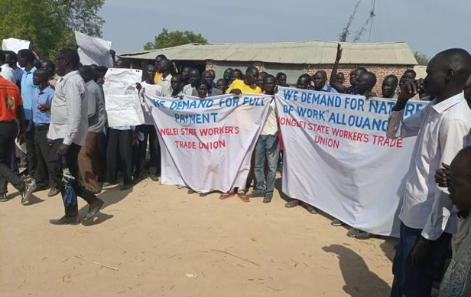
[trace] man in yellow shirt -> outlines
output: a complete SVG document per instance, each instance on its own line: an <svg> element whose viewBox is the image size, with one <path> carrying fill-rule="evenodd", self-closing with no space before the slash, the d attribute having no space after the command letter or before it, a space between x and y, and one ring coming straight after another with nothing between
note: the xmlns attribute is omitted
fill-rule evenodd
<svg viewBox="0 0 471 297"><path fill-rule="evenodd" d="M158 69L160 69L159 65L161 60L167 60L166 56L162 54L161 54L157 56L156 56L154 64L157 70L157 71L154 77L154 82L157 84L162 76L163 73Z"/></svg>
<svg viewBox="0 0 471 297"><path fill-rule="evenodd" d="M249 66L246 71L246 74L244 80L239 79L235 79L231 84L226 91L227 94L232 94L236 95L245 94L262 94L262 89L255 84L259 75L259 72L257 68L253 66ZM246 189L241 189L235 188L234 191L236 191L239 198L244 202L250 202L249 198L246 194ZM221 194L220 199L223 200L233 196L232 191L230 192ZM249 174L248 180L253 180L253 165Z"/></svg>
<svg viewBox="0 0 471 297"><path fill-rule="evenodd" d="M261 94L262 92L261 88L256 85L256 81L259 75L258 69L254 66L249 66L246 71L246 74L244 80L239 79L235 79L231 84L226 91L227 95L231 93L236 95L245 94Z"/></svg>

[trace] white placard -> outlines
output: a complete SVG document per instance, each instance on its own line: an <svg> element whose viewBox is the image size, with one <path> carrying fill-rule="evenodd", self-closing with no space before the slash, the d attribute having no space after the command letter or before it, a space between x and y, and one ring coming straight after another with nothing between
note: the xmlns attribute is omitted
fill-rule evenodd
<svg viewBox="0 0 471 297"><path fill-rule="evenodd" d="M133 69L125 69L109 68L105 76L105 82L103 86L108 123L109 127L126 126L137 126L145 123L145 121L136 85L136 83L141 81L142 71Z"/></svg>
<svg viewBox="0 0 471 297"><path fill-rule="evenodd" d="M95 64L99 66L104 66L109 68L113 66L113 62L112 57L110 52L111 48L112 42L104 40L100 38L88 36L88 35L75 31L75 36L76 42L78 46L78 52L80 60L83 65L90 65Z"/></svg>
<svg viewBox="0 0 471 297"><path fill-rule="evenodd" d="M30 41L13 38L9 38L7 39L3 39L2 42L2 50L7 51L12 51L16 53L21 50L24 49L29 49L30 43Z"/></svg>

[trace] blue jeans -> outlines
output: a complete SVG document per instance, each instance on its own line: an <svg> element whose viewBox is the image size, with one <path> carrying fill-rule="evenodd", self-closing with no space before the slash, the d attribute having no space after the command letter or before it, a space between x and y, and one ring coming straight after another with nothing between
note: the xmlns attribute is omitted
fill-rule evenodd
<svg viewBox="0 0 471 297"><path fill-rule="evenodd" d="M446 256L449 246L451 238L451 234L447 233L443 233L438 239L433 242L432 253L427 265L423 267L414 267L411 262L410 255L417 241L421 236L422 230L410 228L401 223L400 230L400 236L395 256L393 262L393 270L394 278L390 297L430 297L433 283L442 272Z"/></svg>
<svg viewBox="0 0 471 297"><path fill-rule="evenodd" d="M255 152L255 164L254 171L256 183L255 187L255 191L270 193L274 192L276 170L278 165L279 153L278 137L274 135L261 135L258 140L256 145ZM267 163L268 171L266 185L266 190L264 187L265 176L264 175L265 163Z"/></svg>

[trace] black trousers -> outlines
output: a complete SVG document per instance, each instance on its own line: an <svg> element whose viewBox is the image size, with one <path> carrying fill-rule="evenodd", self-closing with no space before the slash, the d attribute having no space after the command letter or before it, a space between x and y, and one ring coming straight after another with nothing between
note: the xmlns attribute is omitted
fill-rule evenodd
<svg viewBox="0 0 471 297"><path fill-rule="evenodd" d="M22 191L25 186L24 182L19 178L17 174L13 173L10 168L11 164L12 150L14 149L15 143L14 143L18 133L18 127L16 121L12 121L8 122L0 122L0 194L7 194L7 182L11 183L17 190Z"/></svg>
<svg viewBox="0 0 471 297"><path fill-rule="evenodd" d="M118 164L121 163L121 167L123 172L123 184L128 185L132 184L133 147L132 149L134 132L133 130L119 130L110 128L108 136L107 157L107 182L112 183L116 183L118 178Z"/></svg>
<svg viewBox="0 0 471 297"><path fill-rule="evenodd" d="M34 142L34 127L31 131L27 131L26 134L26 143L25 141L27 153L26 151L28 173L31 177L31 178L35 179L36 175L37 164L37 160ZM31 123L27 119L26 123L26 127L29 127Z"/></svg>
<svg viewBox="0 0 471 297"><path fill-rule="evenodd" d="M48 186L48 184L52 187L57 187L56 183L51 179L49 179L50 174L50 166L47 161L47 159L49 156L51 149L47 142L47 136L49 124L44 126L34 126L34 144L36 160L36 168L34 172L34 178L36 183L39 187ZM56 166L52 168L57 170L57 166Z"/></svg>
<svg viewBox="0 0 471 297"><path fill-rule="evenodd" d="M79 182L79 176L78 155L82 147L73 143L69 147L68 152L66 155L67 165L71 174L75 177L72 186L77 196L83 198L89 205L98 199L95 195L84 188ZM78 205L67 205L64 200L65 186L64 182L62 180L62 169L58 171L55 167L50 173L53 180L57 186L61 190L65 211L65 216L69 217L78 216ZM64 139L55 139L53 142L49 156L48 163L53 167L58 165L61 166L61 156L56 153Z"/></svg>
<svg viewBox="0 0 471 297"><path fill-rule="evenodd" d="M153 175L159 175L161 171L161 160L160 147L159 143L156 129L154 125L140 125L137 129L144 134L144 141L139 141L138 152L138 156L136 166L137 177L141 175L145 168L147 144L149 140L150 152L149 169L149 173Z"/></svg>

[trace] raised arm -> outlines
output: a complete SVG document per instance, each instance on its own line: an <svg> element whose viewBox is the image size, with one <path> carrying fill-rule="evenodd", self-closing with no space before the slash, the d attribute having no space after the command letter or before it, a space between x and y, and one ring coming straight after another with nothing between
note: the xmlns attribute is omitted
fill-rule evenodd
<svg viewBox="0 0 471 297"><path fill-rule="evenodd" d="M345 86L344 86L337 81L337 74L339 61L341 60L343 49L341 48L341 44L339 43L337 47L337 51L336 58L332 71L330 78L329 84L338 92L341 93L345 93Z"/></svg>

